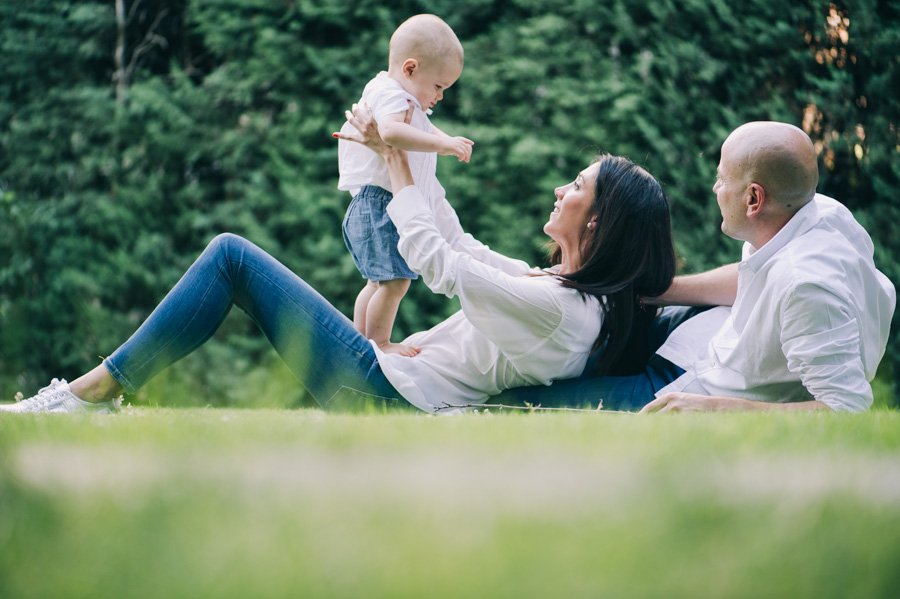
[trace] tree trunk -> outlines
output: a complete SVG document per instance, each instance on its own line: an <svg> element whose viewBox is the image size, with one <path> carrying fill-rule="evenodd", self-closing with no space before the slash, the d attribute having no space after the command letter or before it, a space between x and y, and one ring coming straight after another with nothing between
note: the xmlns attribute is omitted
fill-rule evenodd
<svg viewBox="0 0 900 599"><path fill-rule="evenodd" d="M114 78L116 82L116 99L119 106L124 105L127 86L127 80L125 61L125 34L127 22L127 17L125 9L124 0L115 0L117 31L117 35L114 59L116 68Z"/></svg>

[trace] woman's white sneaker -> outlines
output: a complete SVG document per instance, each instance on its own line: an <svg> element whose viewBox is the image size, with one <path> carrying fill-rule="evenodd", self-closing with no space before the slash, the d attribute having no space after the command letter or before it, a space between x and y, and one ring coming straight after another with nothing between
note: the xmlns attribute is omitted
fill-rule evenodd
<svg viewBox="0 0 900 599"><path fill-rule="evenodd" d="M42 389L33 397L19 401L13 404L0 405L0 411L19 413L97 413L102 414L114 412L118 409L116 400L96 403L84 401L73 394L66 380L60 380L53 378L49 386Z"/></svg>

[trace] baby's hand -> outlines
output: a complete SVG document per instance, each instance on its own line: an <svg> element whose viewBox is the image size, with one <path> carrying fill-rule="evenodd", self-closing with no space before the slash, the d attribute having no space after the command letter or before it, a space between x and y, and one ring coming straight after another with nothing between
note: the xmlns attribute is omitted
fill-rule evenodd
<svg viewBox="0 0 900 599"><path fill-rule="evenodd" d="M470 159L474 142L464 137L445 137L443 140L443 147L437 152L441 155L452 156L456 156L459 161L464 161L468 163Z"/></svg>

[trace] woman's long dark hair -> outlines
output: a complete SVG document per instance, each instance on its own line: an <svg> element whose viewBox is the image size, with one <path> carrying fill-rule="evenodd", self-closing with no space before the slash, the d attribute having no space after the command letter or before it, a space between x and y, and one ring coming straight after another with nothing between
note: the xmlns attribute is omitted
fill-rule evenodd
<svg viewBox="0 0 900 599"><path fill-rule="evenodd" d="M620 360L630 343L640 349L639 330L642 336L656 312L646 312L638 306L640 297L661 295L670 285L676 270L668 203L660 183L646 171L627 159L606 154L597 157L598 168L591 214L595 226L585 228L580 243L581 266L576 271L558 276L563 286L597 297L605 314L600 333L591 351L604 350L596 362L594 375L631 373L624 370ZM550 256L551 264L559 264L562 250L556 245Z"/></svg>

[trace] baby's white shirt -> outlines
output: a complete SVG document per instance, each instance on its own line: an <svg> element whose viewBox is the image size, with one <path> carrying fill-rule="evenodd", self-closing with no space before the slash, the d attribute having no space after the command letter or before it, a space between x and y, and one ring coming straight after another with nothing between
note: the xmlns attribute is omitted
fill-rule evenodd
<svg viewBox="0 0 900 599"><path fill-rule="evenodd" d="M428 117L432 111L423 109L415 97L404 90L400 83L388 76L387 72L381 72L368 82L358 103L367 107L377 122L389 115L408 111L410 100L415 109L410 125L426 133L431 133L433 128ZM354 196L364 185L375 185L392 192L387 166L383 159L373 151L358 143L338 140L340 179L338 189L349 191ZM408 152L408 161L416 185L429 204L445 196L445 191L436 178L437 152ZM346 121L341 129L341 133L351 135L358 132Z"/></svg>

